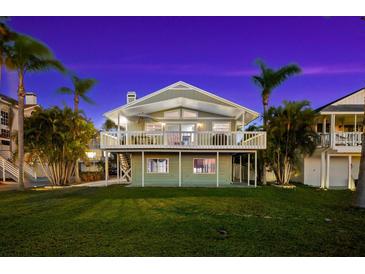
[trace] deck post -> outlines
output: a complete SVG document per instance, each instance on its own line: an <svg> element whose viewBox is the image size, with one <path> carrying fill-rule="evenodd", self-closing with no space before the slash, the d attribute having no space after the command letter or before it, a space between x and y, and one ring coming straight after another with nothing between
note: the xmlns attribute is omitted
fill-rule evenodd
<svg viewBox="0 0 365 274"><path fill-rule="evenodd" d="M119 153L116 153L117 159L117 180L119 183L120 179L120 166Z"/></svg>
<svg viewBox="0 0 365 274"><path fill-rule="evenodd" d="M105 178L106 186L108 185L109 169L109 165L108 161L109 153L108 151L105 151Z"/></svg>
<svg viewBox="0 0 365 274"><path fill-rule="evenodd" d="M216 171L217 176L216 181L216 186L219 187L219 153L217 150L217 156Z"/></svg>
<svg viewBox="0 0 365 274"><path fill-rule="evenodd" d="M354 121L354 131L357 132L357 114L355 114Z"/></svg>
<svg viewBox="0 0 365 274"><path fill-rule="evenodd" d="M352 173L351 171L352 167L351 169L352 165L352 157L350 154L348 157L348 189L352 189Z"/></svg>
<svg viewBox="0 0 365 274"><path fill-rule="evenodd" d="M142 187L144 187L144 151L142 151L142 159L141 163L142 163L141 169L142 173Z"/></svg>
<svg viewBox="0 0 365 274"><path fill-rule="evenodd" d="M242 154L240 154L239 169L240 175L239 178L241 184L242 182Z"/></svg>
<svg viewBox="0 0 365 274"><path fill-rule="evenodd" d="M326 181L325 188L329 188L329 181L330 177L329 179L330 175L329 177L330 171L330 155L328 154L327 153L326 169Z"/></svg>
<svg viewBox="0 0 365 274"><path fill-rule="evenodd" d="M248 173L247 178L247 183L249 187L250 185L250 153L248 153L248 165L247 169Z"/></svg>
<svg viewBox="0 0 365 274"><path fill-rule="evenodd" d="M334 148L335 144L335 137L336 139L335 134L336 136L335 131L335 114L331 114L331 118L330 122L331 124L329 125L331 125L330 129L331 139L331 147Z"/></svg>
<svg viewBox="0 0 365 274"><path fill-rule="evenodd" d="M181 170L182 172L181 165L181 151L179 151L179 187L183 186L182 185L182 174Z"/></svg>
<svg viewBox="0 0 365 274"><path fill-rule="evenodd" d="M255 172L254 185L256 189L257 186L257 151L255 151Z"/></svg>

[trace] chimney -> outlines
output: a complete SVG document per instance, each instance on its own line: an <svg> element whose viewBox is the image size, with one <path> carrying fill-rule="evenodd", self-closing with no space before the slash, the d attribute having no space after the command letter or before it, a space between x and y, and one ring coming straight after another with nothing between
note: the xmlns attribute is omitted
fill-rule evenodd
<svg viewBox="0 0 365 274"><path fill-rule="evenodd" d="M37 103L37 96L36 94L31 92L27 92L25 96L25 104L28 105L36 105Z"/></svg>
<svg viewBox="0 0 365 274"><path fill-rule="evenodd" d="M130 92L127 92L127 104L136 100L137 98L136 92L132 91L128 91Z"/></svg>

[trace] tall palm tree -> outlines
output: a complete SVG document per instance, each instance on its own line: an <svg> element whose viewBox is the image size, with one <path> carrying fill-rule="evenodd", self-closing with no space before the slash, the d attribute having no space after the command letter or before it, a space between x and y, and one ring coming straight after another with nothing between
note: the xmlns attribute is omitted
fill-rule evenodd
<svg viewBox="0 0 365 274"><path fill-rule="evenodd" d="M72 89L67 87L62 87L58 89L58 92L64 94L72 94L74 98L74 111L77 112L79 111L79 104L80 98L84 100L85 102L89 103L93 103L92 99L87 96L87 93L93 88L96 83L96 80L91 78L86 78L82 79L74 75L70 78L72 79L73 87Z"/></svg>
<svg viewBox="0 0 365 274"><path fill-rule="evenodd" d="M85 102L92 103L93 103L92 99L87 96L87 93L93 88L96 83L96 80L91 78L85 78L83 79L78 77L74 75L71 76L71 77L73 85L73 89L66 87L62 87L58 89L58 92L64 94L72 94L74 98L74 112L78 113L79 109L79 103L81 97ZM75 165L75 180L77 183L80 182L79 169L78 159Z"/></svg>
<svg viewBox="0 0 365 274"><path fill-rule="evenodd" d="M16 35L16 33L12 31L6 23L6 22L8 19L8 17L2 16L0 16L0 82L2 78L2 69L5 62L5 56L6 44L13 39Z"/></svg>
<svg viewBox="0 0 365 274"><path fill-rule="evenodd" d="M269 98L273 90L282 84L286 80L291 76L295 75L300 73L301 71L300 67L294 64L287 65L280 68L276 70L268 67L263 61L259 60L258 59L257 63L260 69L260 74L252 77L253 81L261 90L261 94L263 107L264 111L263 116L263 129L266 130L267 124L267 115L269 102ZM266 184L266 172L263 172L262 176L263 182L261 183ZM264 167L263 170L265 170L265 159L263 162Z"/></svg>
<svg viewBox="0 0 365 274"><path fill-rule="evenodd" d="M18 34L12 40L6 44L5 53L5 61L6 67L17 72L18 76L18 148L19 170L19 174L18 185L20 190L24 190L24 171L23 167L24 161L24 103L25 93L24 78L27 72L34 72L45 71L53 68L60 71L64 71L62 64L57 60L55 58L51 50L43 43L26 35Z"/></svg>

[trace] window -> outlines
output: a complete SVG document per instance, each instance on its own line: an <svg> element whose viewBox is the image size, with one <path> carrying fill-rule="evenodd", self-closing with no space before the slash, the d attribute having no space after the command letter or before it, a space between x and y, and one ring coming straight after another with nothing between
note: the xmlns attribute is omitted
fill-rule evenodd
<svg viewBox="0 0 365 274"><path fill-rule="evenodd" d="M216 159L214 158L195 158L197 159L193 159L193 170L195 174L215 174L216 170Z"/></svg>
<svg viewBox="0 0 365 274"><path fill-rule="evenodd" d="M91 152L86 152L86 156L90 159L95 159L96 157L96 152L95 152L89 151Z"/></svg>
<svg viewBox="0 0 365 274"><path fill-rule="evenodd" d="M180 111L178 108L177 110L173 110L164 112L164 118L169 119L176 119L180 118Z"/></svg>
<svg viewBox="0 0 365 274"><path fill-rule="evenodd" d="M5 111L1 110L1 116L0 121L2 126L3 125L8 126L9 124L9 113Z"/></svg>
<svg viewBox="0 0 365 274"><path fill-rule="evenodd" d="M1 144L3 145L10 146L10 141L5 140L1 140Z"/></svg>
<svg viewBox="0 0 365 274"><path fill-rule="evenodd" d="M182 113L182 117L185 119L197 118L198 117L198 113L195 111L187 110L183 110Z"/></svg>
<svg viewBox="0 0 365 274"><path fill-rule="evenodd" d="M6 138L10 138L10 131L6 129L1 129L1 137Z"/></svg>
<svg viewBox="0 0 365 274"><path fill-rule="evenodd" d="M155 159L147 159L147 173L168 173L169 171L169 160L167 159L162 159L159 158Z"/></svg>
<svg viewBox="0 0 365 274"><path fill-rule="evenodd" d="M145 125L146 131L152 132L150 131L162 131L162 124L160 123L146 123L146 127Z"/></svg>
<svg viewBox="0 0 365 274"><path fill-rule="evenodd" d="M231 126L230 122L226 122L216 123L214 122L212 127L213 131L220 132L227 132L231 131Z"/></svg>

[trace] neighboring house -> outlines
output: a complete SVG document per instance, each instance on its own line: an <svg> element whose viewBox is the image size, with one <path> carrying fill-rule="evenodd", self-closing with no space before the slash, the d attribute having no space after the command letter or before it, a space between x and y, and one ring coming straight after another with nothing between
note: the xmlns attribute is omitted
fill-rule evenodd
<svg viewBox="0 0 365 274"><path fill-rule="evenodd" d="M266 132L249 132L244 130L245 126L260 115L254 111L181 81L138 99L135 92L128 92L126 104L104 114L105 117L115 122L120 130L101 132L100 139L100 146L107 157L105 162L106 180L110 179L108 158L112 155L117 162L117 179L127 181L134 186L227 186L235 184L257 186L257 150L266 149Z"/></svg>
<svg viewBox="0 0 365 274"><path fill-rule="evenodd" d="M18 129L18 101L4 94L0 94L0 160L0 164L1 178L4 179L4 177L12 177L15 181L17 174L17 169L16 162L12 155L16 152L17 148L16 143L16 138L11 138L17 133ZM24 113L25 117L30 116L37 106L38 107L36 94L28 92L25 98L25 104ZM33 172L27 164L25 167L25 173L32 174L33 178ZM5 172L3 172L3 168L5 165Z"/></svg>
<svg viewBox="0 0 365 274"><path fill-rule="evenodd" d="M363 88L334 101L318 109L320 117L316 125L316 129L319 135L319 143L318 147L313 155L304 159L303 174L305 184L325 188L344 188L355 189L355 183L358 178L362 139L364 112L364 103L365 89Z"/></svg>

